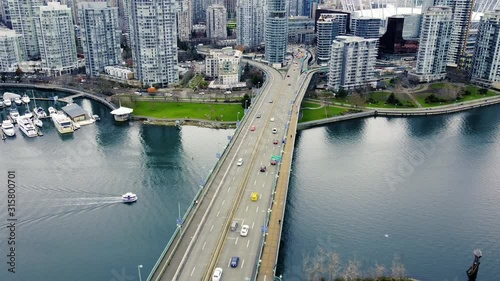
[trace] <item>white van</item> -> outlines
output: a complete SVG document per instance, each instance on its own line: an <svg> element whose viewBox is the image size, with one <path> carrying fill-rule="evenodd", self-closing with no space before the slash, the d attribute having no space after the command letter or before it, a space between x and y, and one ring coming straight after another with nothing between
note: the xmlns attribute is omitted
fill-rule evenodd
<svg viewBox="0 0 500 281"><path fill-rule="evenodd" d="M243 159L241 158L239 158L237 162L237 166L241 166L243 163Z"/></svg>

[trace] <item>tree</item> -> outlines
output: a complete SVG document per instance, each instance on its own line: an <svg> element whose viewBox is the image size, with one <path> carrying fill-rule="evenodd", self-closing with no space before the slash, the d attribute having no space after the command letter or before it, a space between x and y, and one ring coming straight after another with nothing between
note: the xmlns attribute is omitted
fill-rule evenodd
<svg viewBox="0 0 500 281"><path fill-rule="evenodd" d="M338 253L332 252L330 252L326 254L327 260L328 273L329 277L329 281L333 281L339 276L337 276L340 271L341 267L341 263L340 256Z"/></svg>
<svg viewBox="0 0 500 281"><path fill-rule="evenodd" d="M360 273L360 263L355 258L350 260L349 260L348 264L344 272L344 280L347 281L351 281L358 280L361 274Z"/></svg>
<svg viewBox="0 0 500 281"><path fill-rule="evenodd" d="M480 95L486 95L488 91L488 89L482 88L481 87L478 91Z"/></svg>
<svg viewBox="0 0 500 281"><path fill-rule="evenodd" d="M356 93L354 94L352 94L349 98L350 103L356 107L360 107L364 106L365 102L365 100L360 94Z"/></svg>
<svg viewBox="0 0 500 281"><path fill-rule="evenodd" d="M345 99L343 98L347 97L348 93L347 91L343 89L339 89L336 94L336 97L340 99Z"/></svg>
<svg viewBox="0 0 500 281"><path fill-rule="evenodd" d="M378 264L378 262L376 262L373 269L372 268L373 273L374 281L382 281L385 275L385 272L386 270L384 265Z"/></svg>
<svg viewBox="0 0 500 281"><path fill-rule="evenodd" d="M16 76L20 77L21 75L22 77L23 72L21 68L18 66L15 72Z"/></svg>
<svg viewBox="0 0 500 281"><path fill-rule="evenodd" d="M193 95L194 94L190 91L187 92L187 96L189 99L191 103L192 101Z"/></svg>
<svg viewBox="0 0 500 281"><path fill-rule="evenodd" d="M463 95L468 96L472 94L471 91L467 90L466 89L463 93Z"/></svg>
<svg viewBox="0 0 500 281"><path fill-rule="evenodd" d="M401 105L403 104L399 101L400 100L396 98L394 93L391 93L387 99L386 101L388 104L397 105Z"/></svg>
<svg viewBox="0 0 500 281"><path fill-rule="evenodd" d="M179 102L180 98L179 93L177 92L173 92L172 94L172 98L177 102Z"/></svg>
<svg viewBox="0 0 500 281"><path fill-rule="evenodd" d="M249 108L251 104L251 100L249 95L247 94L245 94L242 99L241 102L243 108L247 108L247 105Z"/></svg>
<svg viewBox="0 0 500 281"><path fill-rule="evenodd" d="M2 82L5 82L7 79L6 75L7 74L3 73L2 72L1 77Z"/></svg>
<svg viewBox="0 0 500 281"><path fill-rule="evenodd" d="M403 279L405 276L405 268L400 259L399 255L395 255L393 260L392 263L391 272L392 270L392 278L395 280L403 280Z"/></svg>

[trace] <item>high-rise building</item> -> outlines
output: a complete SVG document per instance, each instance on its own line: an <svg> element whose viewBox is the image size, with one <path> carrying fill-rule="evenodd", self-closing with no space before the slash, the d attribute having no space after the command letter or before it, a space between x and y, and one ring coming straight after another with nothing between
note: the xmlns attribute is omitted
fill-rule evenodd
<svg viewBox="0 0 500 281"><path fill-rule="evenodd" d="M36 12L34 18L40 53L41 61L41 68L54 75L59 75L64 73L68 73L78 67L78 62L72 13L70 8L57 2L50 2L45 6L40 6Z"/></svg>
<svg viewBox="0 0 500 281"><path fill-rule="evenodd" d="M309 45L313 44L315 39L314 26L314 19L308 17L302 16L296 16L294 17L289 17L288 22L288 39L290 43L304 43Z"/></svg>
<svg viewBox="0 0 500 281"><path fill-rule="evenodd" d="M225 0L223 1L227 12L227 19L229 20L233 20L233 22L236 18L236 4L237 0Z"/></svg>
<svg viewBox="0 0 500 281"><path fill-rule="evenodd" d="M265 0L237 0L236 5L236 11L237 23L236 27L237 39L237 45L241 45L247 48L256 48L261 45L264 41L265 17Z"/></svg>
<svg viewBox="0 0 500 281"><path fill-rule="evenodd" d="M328 83L328 87L336 91L340 89L351 91L352 90L376 85L375 70L375 65L377 54L377 39L366 39L361 37L351 36L337 36L331 45L331 57L329 62Z"/></svg>
<svg viewBox="0 0 500 281"><path fill-rule="evenodd" d="M362 37L367 39L372 38L378 39L380 36L380 28L383 20L376 18L371 18L361 17L359 18L351 18L351 33L355 36Z"/></svg>
<svg viewBox="0 0 500 281"><path fill-rule="evenodd" d="M227 19L226 8L221 4L213 4L207 7L207 20L206 25L207 37L211 39L227 39L227 26L226 28Z"/></svg>
<svg viewBox="0 0 500 281"><path fill-rule="evenodd" d="M381 57L386 54L391 55L416 54L418 50L418 38L414 38L415 34L412 32L405 32L405 29L408 18L407 16L395 16L387 18L387 29L385 33L380 37L379 44L379 53ZM409 38L404 36L408 34Z"/></svg>
<svg viewBox="0 0 500 281"><path fill-rule="evenodd" d="M21 43L22 41L22 35L18 34L13 30L1 28L0 31L0 72L8 72L13 70L12 66L17 64L22 61L26 60L25 54L22 53Z"/></svg>
<svg viewBox="0 0 500 281"><path fill-rule="evenodd" d="M170 84L178 81L177 34L176 30L177 28L176 17L177 13L176 6L176 0L129 0L127 3L130 27L130 33L129 38L134 64L134 77L138 80L142 82L143 86L153 86L164 87Z"/></svg>
<svg viewBox="0 0 500 281"><path fill-rule="evenodd" d="M7 0L6 4L10 15L10 19L12 27L18 34L22 34L22 49L29 59L38 59L40 56L40 52L37 37L37 33L34 20L35 12L38 8L38 7L43 5L43 0Z"/></svg>
<svg viewBox="0 0 500 281"><path fill-rule="evenodd" d="M239 82L241 74L240 67L240 63L242 55L241 51L232 49L231 47L227 47L220 50L212 50L209 55L205 58L206 72L207 76L215 78L214 84L230 86L236 86Z"/></svg>
<svg viewBox="0 0 500 281"><path fill-rule="evenodd" d="M112 66L120 64L121 60L121 54L120 41L121 31L119 30L118 15L118 8L114 7L110 7L104 2L82 2L78 4L79 21L80 25L82 46L83 46L87 75L94 77L104 72L106 66Z"/></svg>
<svg viewBox="0 0 500 281"><path fill-rule="evenodd" d="M446 69L451 41L451 35L453 23L452 16L452 10L446 6L434 6L425 11L422 16L419 47L417 55L417 60L415 70L408 75L412 79L421 82L429 82L446 78Z"/></svg>
<svg viewBox="0 0 500 281"><path fill-rule="evenodd" d="M192 27L193 9L192 0L178 0L178 4L177 23L177 29L179 40L183 42L190 40L191 36Z"/></svg>
<svg viewBox="0 0 500 281"><path fill-rule="evenodd" d="M460 58L464 53L466 45L466 39L471 19L472 10L473 4L473 0L434 0L434 5L447 6L452 9L453 17L453 23L450 41L448 60L449 65L457 66L459 64Z"/></svg>
<svg viewBox="0 0 500 281"><path fill-rule="evenodd" d="M288 38L288 17L287 0L267 0L267 13L265 24L265 58L269 63L276 64L281 64L284 62L286 53Z"/></svg>
<svg viewBox="0 0 500 281"><path fill-rule="evenodd" d="M471 82L479 84L483 86L488 87L493 84L500 85L500 10L493 12L485 13L480 22L474 54L470 71Z"/></svg>
<svg viewBox="0 0 500 281"><path fill-rule="evenodd" d="M347 24L347 15L344 13L324 13L326 14L321 14L319 18L316 23L316 27L317 43L316 50L317 60L319 64L325 63L330 60L331 45L333 41L337 36L346 34Z"/></svg>

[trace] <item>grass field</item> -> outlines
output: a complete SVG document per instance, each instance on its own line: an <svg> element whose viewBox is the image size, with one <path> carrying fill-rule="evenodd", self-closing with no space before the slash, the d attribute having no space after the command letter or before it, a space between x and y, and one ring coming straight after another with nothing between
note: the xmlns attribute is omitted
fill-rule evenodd
<svg viewBox="0 0 500 281"><path fill-rule="evenodd" d="M241 120L244 114L244 110L240 104L233 104L195 103L162 102L136 101L130 105L134 110L133 114L137 116L142 116L158 118L171 119L184 118L201 119L215 121L236 121L238 113L239 111L239 119Z"/></svg>
<svg viewBox="0 0 500 281"><path fill-rule="evenodd" d="M414 95L415 97L423 107L431 107L447 105L455 103L465 102L466 101L470 101L487 97L495 96L497 94L496 93L492 91L488 91L486 95L480 95L479 92L480 87L469 85L465 87L470 93L471 91L471 95L465 95L460 99L456 101L452 101L433 103L425 103L425 98L433 93L431 92L419 93L415 93ZM439 84L443 84L443 86L439 86L442 88L433 88L436 89L440 89L445 87L443 83L437 83ZM437 84L433 84L433 86L435 85Z"/></svg>
<svg viewBox="0 0 500 281"><path fill-rule="evenodd" d="M301 104L301 108L308 108L312 109L321 107L321 104L320 103L308 102L302 102Z"/></svg>
<svg viewBox="0 0 500 281"><path fill-rule="evenodd" d="M366 107L390 108L412 108L417 106L405 95L403 94L395 94L396 96L403 105L402 106L398 106L390 104L386 104L387 99L391 93L383 91L378 91L380 92L374 92L369 94L369 98L370 98L376 101L376 103L366 103Z"/></svg>
<svg viewBox="0 0 500 281"><path fill-rule="evenodd" d="M202 82L204 78L203 75L202 75L199 74L194 77L193 77L189 83L189 87L194 89L194 88L200 84L200 82Z"/></svg>
<svg viewBox="0 0 500 281"><path fill-rule="evenodd" d="M316 109L306 109L301 111L302 113L302 119L299 120L299 122L306 122L318 120L332 117L342 115L340 114L345 113L348 111L347 109L333 106L327 106L329 107L325 107ZM318 106L316 103L316 107Z"/></svg>

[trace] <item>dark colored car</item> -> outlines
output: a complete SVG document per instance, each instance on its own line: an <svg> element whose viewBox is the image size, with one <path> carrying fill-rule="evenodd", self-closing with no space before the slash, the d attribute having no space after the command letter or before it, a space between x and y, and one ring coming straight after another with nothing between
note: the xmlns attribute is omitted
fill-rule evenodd
<svg viewBox="0 0 500 281"><path fill-rule="evenodd" d="M261 166L260 169L261 172L266 172L266 166Z"/></svg>
<svg viewBox="0 0 500 281"><path fill-rule="evenodd" d="M230 266L234 268L238 266L239 261L239 257L234 256L236 257L232 257L230 262Z"/></svg>

